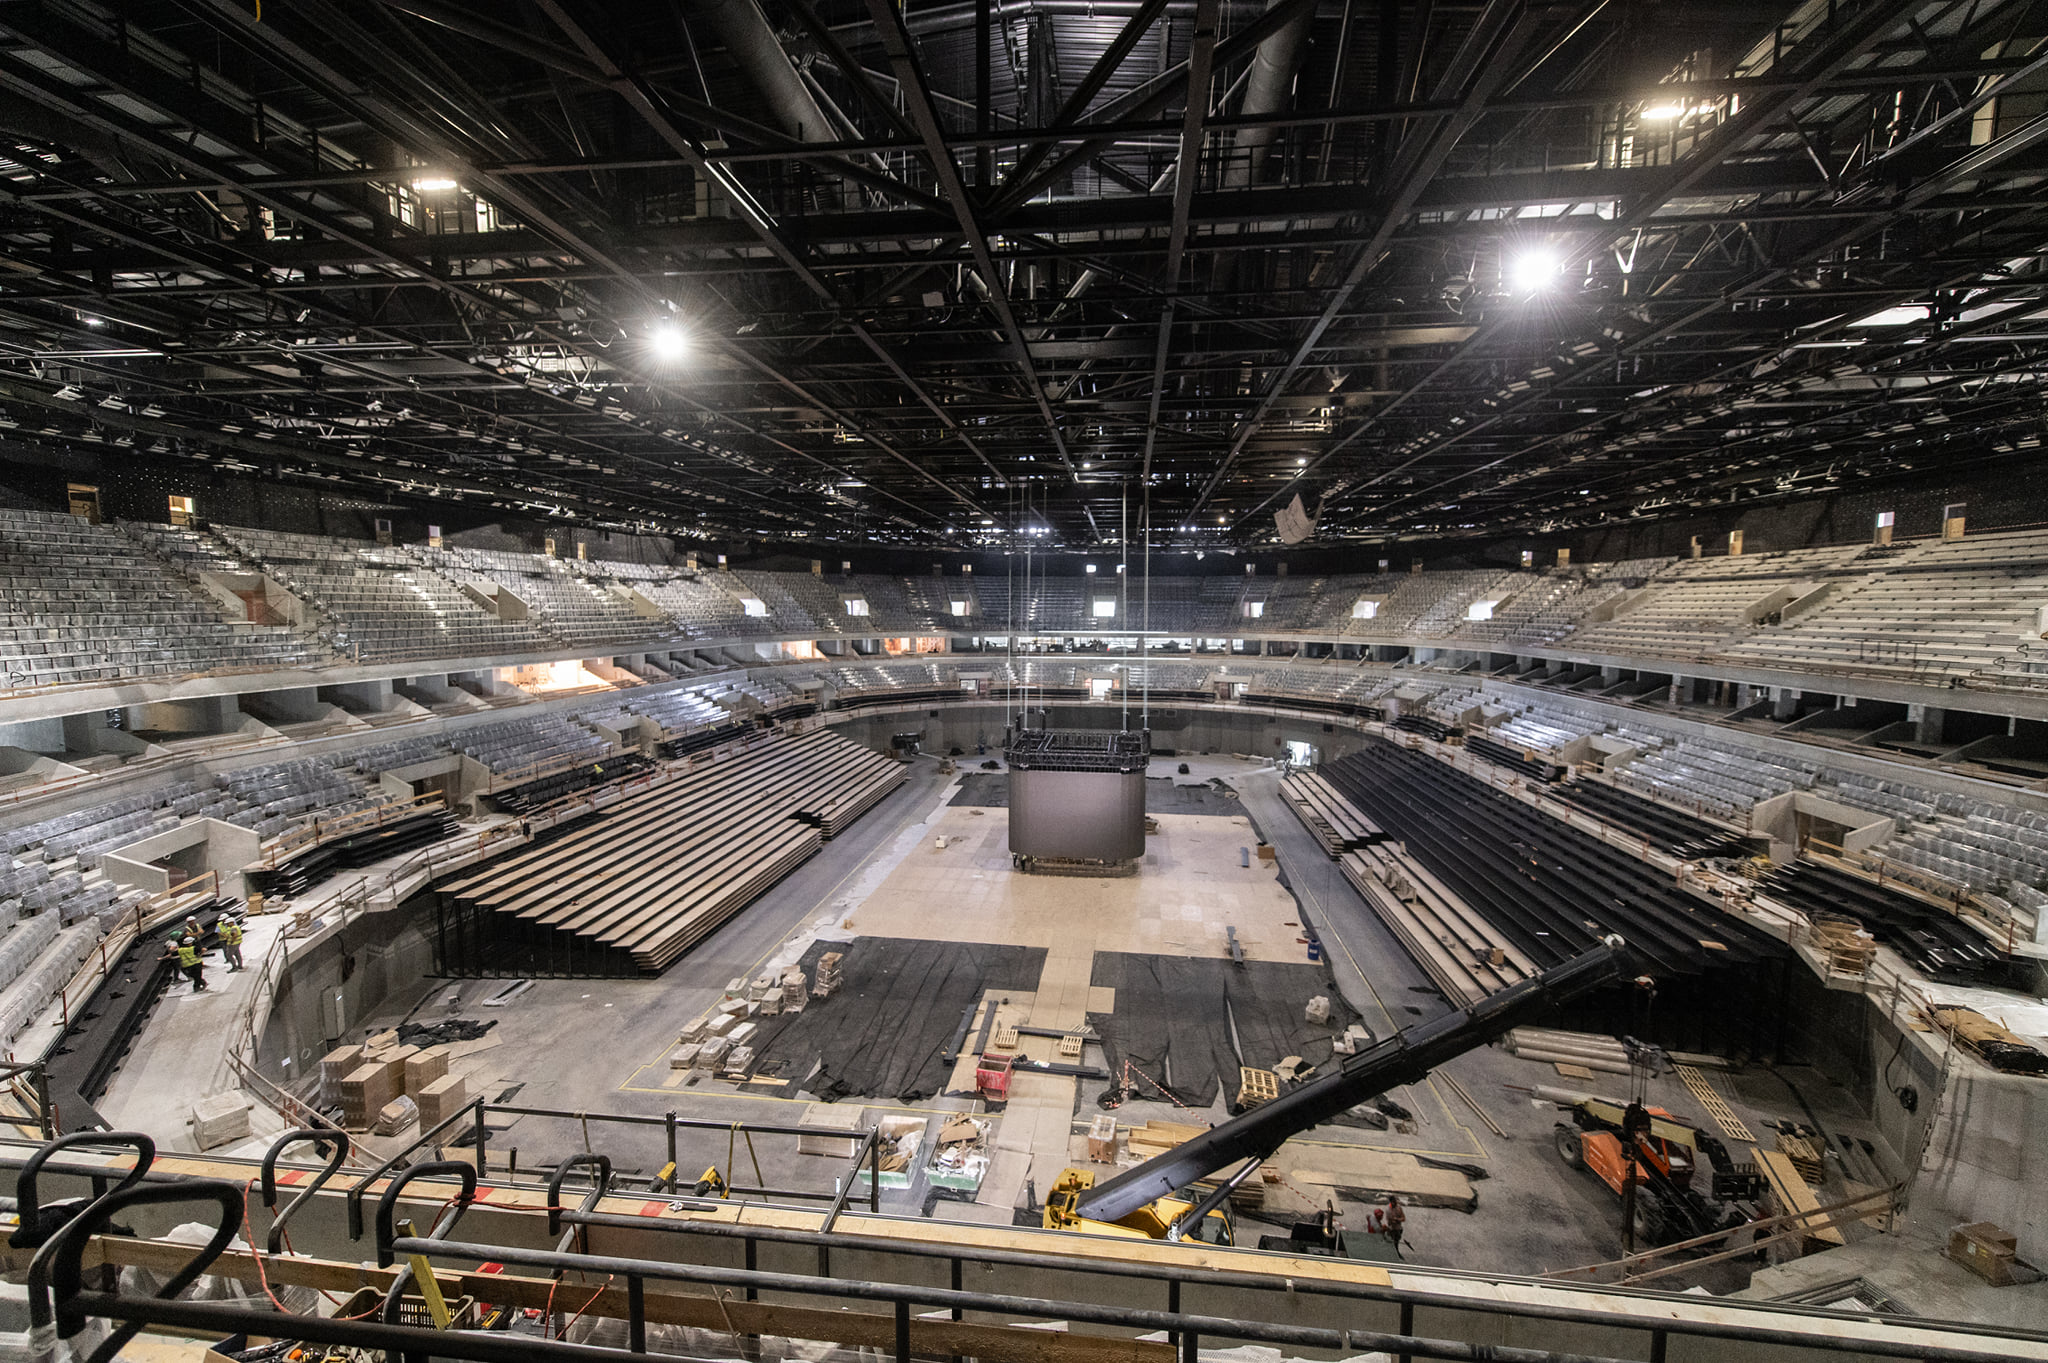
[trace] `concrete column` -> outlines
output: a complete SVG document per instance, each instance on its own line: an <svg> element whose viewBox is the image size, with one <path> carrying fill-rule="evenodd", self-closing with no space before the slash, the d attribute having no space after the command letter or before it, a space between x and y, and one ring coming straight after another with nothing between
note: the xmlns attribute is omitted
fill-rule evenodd
<svg viewBox="0 0 2048 1363"><path fill-rule="evenodd" d="M1939 708L1921 705L1909 706L1908 720L1915 725L1914 738L1917 744L1939 744L1943 739L1943 730L1947 712Z"/></svg>
<svg viewBox="0 0 2048 1363"><path fill-rule="evenodd" d="M1773 688L1772 697L1773 701L1772 714L1774 719L1789 720L1797 716L1800 693L1790 688Z"/></svg>

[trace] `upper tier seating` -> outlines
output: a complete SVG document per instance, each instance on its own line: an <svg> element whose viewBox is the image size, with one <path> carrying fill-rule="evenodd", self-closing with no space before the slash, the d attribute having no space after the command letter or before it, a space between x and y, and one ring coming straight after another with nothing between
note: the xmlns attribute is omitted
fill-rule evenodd
<svg viewBox="0 0 2048 1363"><path fill-rule="evenodd" d="M616 648L631 645L656 645L681 639L683 631L666 617L640 615L623 595L543 556L463 548L440 550L415 546L409 550L421 564L493 597L498 590L508 591L526 606L547 633L571 646Z"/></svg>
<svg viewBox="0 0 2048 1363"><path fill-rule="evenodd" d="M1560 648L1627 659L1729 662L1818 674L1862 674L1975 687L2048 688L2043 612L2048 606L2048 531L1879 547L1856 545L1687 560L1635 559L1538 571L1485 568L1351 575L1130 574L1044 575L1016 562L1008 573L950 577L693 570L660 563L566 560L504 549L400 547L257 529L129 524L118 530L44 512L0 511L0 668L16 689L217 671L395 662L619 655L646 682L688 675L699 660L660 657L686 643L1011 633L1106 639L1136 628L1198 641L1300 633L1365 643L1443 645L1446 671L1467 665L1454 651ZM316 623L298 628L241 622L227 590L247 592L247 583L199 578L260 572L302 599Z"/></svg>
<svg viewBox="0 0 2048 1363"><path fill-rule="evenodd" d="M170 574L121 531L62 514L0 509L0 667L6 687L41 687L138 677L298 667L316 660L307 641L288 629L228 621L218 607L181 576Z"/></svg>
<svg viewBox="0 0 2048 1363"><path fill-rule="evenodd" d="M628 579L632 589L672 618L689 638L725 638L800 633L813 626L808 617L791 607L778 615L772 602L756 595L766 609L764 616L749 615L741 597L754 594L731 574L696 574L684 572L663 576L641 576Z"/></svg>
<svg viewBox="0 0 2048 1363"><path fill-rule="evenodd" d="M417 566L403 550L239 527L220 527L222 537L265 565L275 578L328 617L330 642L342 656L366 662L416 658L464 658L558 652L558 646L528 620L502 620L476 603L448 578Z"/></svg>
<svg viewBox="0 0 2048 1363"><path fill-rule="evenodd" d="M1625 603L1613 620L1586 625L1561 639L1566 646L1591 652L1702 659L1720 652L1751 627L1750 612L1781 592L1813 587L1862 551L1857 547L1832 546L1824 549L1685 560L1652 580L1639 599Z"/></svg>
<svg viewBox="0 0 2048 1363"><path fill-rule="evenodd" d="M2048 606L2048 533L2034 532L1979 542L1967 540L1916 545L1883 557L1866 574L1838 583L1833 594L1817 607L1780 626L1766 626L1727 650L1727 658L1798 670L1869 671L1905 677L1960 674L2020 658L2019 647L2040 650L2043 608Z"/></svg>

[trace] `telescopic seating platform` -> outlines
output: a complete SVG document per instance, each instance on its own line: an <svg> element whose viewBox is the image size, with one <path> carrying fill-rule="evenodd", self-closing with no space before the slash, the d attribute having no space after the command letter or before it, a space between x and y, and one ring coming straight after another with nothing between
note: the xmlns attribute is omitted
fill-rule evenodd
<svg viewBox="0 0 2048 1363"><path fill-rule="evenodd" d="M1762 931L1680 890L1656 867L1468 777L1434 757L1379 739L1323 768L1323 775L1351 804L1405 844L1407 857L1482 921L1488 938L1502 941L1537 970L1558 964L1608 933L1620 933L1659 988L1656 1012L1647 1017L1621 1020L1693 1048L1735 1043L1762 1053L1773 1046L1781 982L1764 966L1787 959L1786 948Z"/></svg>
<svg viewBox="0 0 2048 1363"><path fill-rule="evenodd" d="M1809 915L1851 916L1930 979L1955 984L1980 984L2027 989L2032 978L2031 963L1999 951L1983 935L1951 913L1915 897L1826 866L1803 861L1772 866L1758 886L1768 895Z"/></svg>
<svg viewBox="0 0 2048 1363"><path fill-rule="evenodd" d="M1740 833L1597 780L1581 779L1560 784L1545 792L1547 797L1570 805L1593 818L1640 837L1661 851L1691 859L1744 855L1749 840Z"/></svg>
<svg viewBox="0 0 2048 1363"><path fill-rule="evenodd" d="M823 842L905 780L902 764L827 731L795 736L775 735L741 751L707 757L693 769L535 843L467 871L439 888L444 901L441 969L453 974L516 966L526 973L610 974L660 971L816 851Z"/></svg>

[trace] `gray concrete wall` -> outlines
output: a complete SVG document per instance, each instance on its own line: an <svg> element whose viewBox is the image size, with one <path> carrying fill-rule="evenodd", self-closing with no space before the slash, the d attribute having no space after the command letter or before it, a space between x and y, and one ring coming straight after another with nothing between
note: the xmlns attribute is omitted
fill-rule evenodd
<svg viewBox="0 0 2048 1363"><path fill-rule="evenodd" d="M1976 1071L1952 1075L1942 1101L1928 1155L1928 1170L1915 1185L1913 1215L1944 1230L1948 1224L1988 1221L2019 1237L2022 1257L2035 1258L2048 1240L2048 1085L2038 1079ZM1932 1091L1923 1089L1923 1101L1931 1101Z"/></svg>
<svg viewBox="0 0 2048 1363"><path fill-rule="evenodd" d="M258 1046L258 1069L268 1078L282 1086L298 1079L339 1041L359 1041L366 1032L357 1022L393 995L419 990L434 967L431 896L416 896L398 909L359 917L342 930L293 953L290 970L278 986L272 1012Z"/></svg>
<svg viewBox="0 0 2048 1363"><path fill-rule="evenodd" d="M207 817L190 821L177 828L129 844L103 859L102 867L108 876L121 883L159 892L209 870L218 873L223 894L238 896L245 894L241 873L259 855L262 839L252 830ZM175 859L175 870L159 866L153 863Z"/></svg>

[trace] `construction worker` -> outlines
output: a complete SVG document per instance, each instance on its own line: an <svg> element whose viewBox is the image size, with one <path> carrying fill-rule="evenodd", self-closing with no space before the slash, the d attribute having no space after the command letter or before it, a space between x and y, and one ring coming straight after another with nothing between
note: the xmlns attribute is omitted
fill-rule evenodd
<svg viewBox="0 0 2048 1363"><path fill-rule="evenodd" d="M204 981L198 934L195 930L181 934L170 941L164 954L165 959L174 959L178 969L193 982L193 993L206 992L208 987Z"/></svg>
<svg viewBox="0 0 2048 1363"><path fill-rule="evenodd" d="M1385 1234L1389 1239L1396 1254L1400 1256L1400 1246L1405 1228L1406 1213L1397 1196L1390 1195L1385 1207L1372 1207L1365 1214L1364 1229L1369 1232Z"/></svg>
<svg viewBox="0 0 2048 1363"><path fill-rule="evenodd" d="M243 969L241 948L244 932L240 923L227 917L222 917L216 920L215 926L221 946L224 960L230 973L237 973Z"/></svg>

